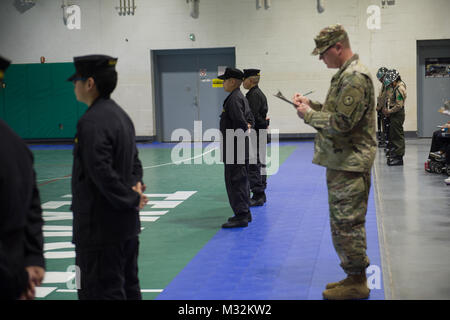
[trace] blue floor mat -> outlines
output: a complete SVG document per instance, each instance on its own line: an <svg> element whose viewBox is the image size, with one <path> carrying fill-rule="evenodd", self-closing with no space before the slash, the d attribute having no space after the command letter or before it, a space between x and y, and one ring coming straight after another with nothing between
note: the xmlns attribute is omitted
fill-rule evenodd
<svg viewBox="0 0 450 320"><path fill-rule="evenodd" d="M325 168L311 164L313 149L313 142L299 142L296 149L282 165L278 173L268 179L267 202L263 207L252 208L253 221L247 228L231 229L221 229L174 279L157 298L161 300L311 300L322 299L322 292L327 282L337 281L345 277L332 244L328 214L328 198L325 177ZM366 225L368 248L367 252L371 262L368 274L372 286L370 300L384 299L384 295L373 188L370 194Z"/></svg>

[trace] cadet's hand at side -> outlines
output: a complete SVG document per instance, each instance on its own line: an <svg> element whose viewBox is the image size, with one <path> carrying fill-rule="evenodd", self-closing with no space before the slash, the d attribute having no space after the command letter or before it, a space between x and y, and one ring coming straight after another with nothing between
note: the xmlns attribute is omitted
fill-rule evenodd
<svg viewBox="0 0 450 320"><path fill-rule="evenodd" d="M148 199L143 193L143 192L146 188L146 186L141 184L141 182L139 182L134 186L132 188L135 192L139 193L140 197L139 210L140 210L147 204L148 200Z"/></svg>

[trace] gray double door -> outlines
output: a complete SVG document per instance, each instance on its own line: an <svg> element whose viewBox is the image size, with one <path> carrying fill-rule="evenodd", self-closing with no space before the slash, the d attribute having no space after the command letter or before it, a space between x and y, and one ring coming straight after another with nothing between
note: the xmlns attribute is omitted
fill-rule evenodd
<svg viewBox="0 0 450 320"><path fill-rule="evenodd" d="M190 133L191 141L204 141L203 134L206 130L219 127L219 116L222 111L223 101L228 95L222 87L213 87L213 79L217 79L219 72L223 73L225 66L235 66L235 48L218 48L216 49L198 49L166 50L154 51L153 56L155 69L156 117L157 139L165 142L178 141L176 137L172 140L172 134L178 129L185 129ZM196 121L196 131L194 135L194 125Z"/></svg>
<svg viewBox="0 0 450 320"><path fill-rule="evenodd" d="M427 62L444 58L450 59L450 40L428 40L424 41L418 41L417 46L417 66L418 114L418 137L432 137L433 132L437 130L436 126L441 125L450 120L449 116L439 113L438 109L443 106L445 100L450 100L450 77L430 76L426 76L426 70Z"/></svg>

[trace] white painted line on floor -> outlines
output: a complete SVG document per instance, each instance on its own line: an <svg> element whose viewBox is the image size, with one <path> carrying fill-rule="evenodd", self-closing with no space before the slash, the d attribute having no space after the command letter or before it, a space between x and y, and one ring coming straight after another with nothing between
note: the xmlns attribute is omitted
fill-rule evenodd
<svg viewBox="0 0 450 320"><path fill-rule="evenodd" d="M72 213L62 212L51 212L53 213L48 212L44 212L43 215L43 220L46 221L57 221L72 220L73 218L73 217Z"/></svg>
<svg viewBox="0 0 450 320"><path fill-rule="evenodd" d="M75 258L75 251L61 251L59 252L46 252L44 253L44 257L47 259L60 259L71 258Z"/></svg>
<svg viewBox="0 0 450 320"><path fill-rule="evenodd" d="M73 243L69 242L53 242L49 243L44 243L44 251L54 250L63 249L71 249L75 248L75 245Z"/></svg>
<svg viewBox="0 0 450 320"><path fill-rule="evenodd" d="M184 201L149 201L147 204L147 206L151 206L156 209L174 208L183 202Z"/></svg>
<svg viewBox="0 0 450 320"><path fill-rule="evenodd" d="M72 226L57 226L51 225L53 226L48 225L44 225L43 227L43 231L72 231Z"/></svg>
<svg viewBox="0 0 450 320"><path fill-rule="evenodd" d="M140 213L141 217L142 215L147 216L161 215L165 215L165 214L170 211L141 211Z"/></svg>
<svg viewBox="0 0 450 320"><path fill-rule="evenodd" d="M182 164L184 162L188 162L188 161L196 159L202 157L207 154L212 152L217 149L219 149L220 148L216 147L215 148L201 154L194 157L189 158L180 160L178 161L167 163L156 165L151 166L143 167L143 169L147 169L159 167L165 166L172 165Z"/></svg>
<svg viewBox="0 0 450 320"><path fill-rule="evenodd" d="M154 222L159 219L159 217L143 216L141 216L140 219L141 222Z"/></svg>
<svg viewBox="0 0 450 320"><path fill-rule="evenodd" d="M50 294L52 292L56 290L58 288L56 287L35 287L35 297L38 298L43 298Z"/></svg>
<svg viewBox="0 0 450 320"><path fill-rule="evenodd" d="M70 205L71 205L71 201L49 201L43 204L42 205L42 209L57 209L61 207L61 206Z"/></svg>
<svg viewBox="0 0 450 320"><path fill-rule="evenodd" d="M61 237L72 236L72 232L45 232L44 230L43 235L45 237Z"/></svg>
<svg viewBox="0 0 450 320"><path fill-rule="evenodd" d="M45 274L44 279L42 283L44 284L51 283L67 283L67 282L72 280L75 276L75 272L48 272L48 270Z"/></svg>

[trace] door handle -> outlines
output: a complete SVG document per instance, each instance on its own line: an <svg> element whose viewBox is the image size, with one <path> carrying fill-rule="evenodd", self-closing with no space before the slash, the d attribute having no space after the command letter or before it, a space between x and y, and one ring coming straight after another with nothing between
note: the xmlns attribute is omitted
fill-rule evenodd
<svg viewBox="0 0 450 320"><path fill-rule="evenodd" d="M193 105L197 107L198 107L198 96L194 96L194 98Z"/></svg>

